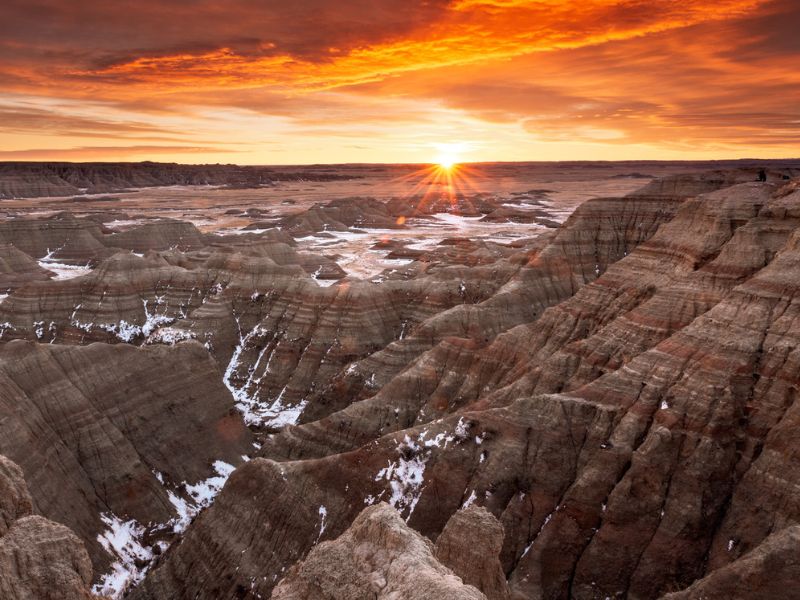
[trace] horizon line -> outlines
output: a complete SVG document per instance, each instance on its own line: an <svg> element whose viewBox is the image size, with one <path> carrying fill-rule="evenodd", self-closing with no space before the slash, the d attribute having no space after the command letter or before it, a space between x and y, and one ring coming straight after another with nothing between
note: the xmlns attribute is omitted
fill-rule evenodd
<svg viewBox="0 0 800 600"><path fill-rule="evenodd" d="M0 165L24 164L28 165L61 164L75 164L131 165L154 164L192 166L228 166L269 168L278 167L341 167L364 166L436 166L438 162L393 162L295 163L267 163L195 162L162 161L145 159L137 161L99 160L76 161L64 160L0 160ZM800 161L800 156L788 157L768 158L747 157L741 158L688 159L621 159L617 160L601 159L544 160L494 161L458 161L454 165L514 165L535 164L539 165L554 164L624 164L631 163L640 164L737 163L755 162L759 163Z"/></svg>

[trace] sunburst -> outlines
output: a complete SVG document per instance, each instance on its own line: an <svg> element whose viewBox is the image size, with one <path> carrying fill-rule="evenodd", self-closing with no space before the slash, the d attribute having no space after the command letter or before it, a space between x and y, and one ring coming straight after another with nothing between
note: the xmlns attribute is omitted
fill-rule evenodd
<svg viewBox="0 0 800 600"><path fill-rule="evenodd" d="M480 171L476 169L476 165L457 161L455 154L440 153L435 162L424 165L418 170L394 180L410 183L411 187L406 195L410 200L413 196L417 198L414 214L427 214L430 206L438 204L444 198L450 206L445 210L454 214L458 214L467 207L472 211L471 196L479 191L476 186L477 180L482 177Z"/></svg>

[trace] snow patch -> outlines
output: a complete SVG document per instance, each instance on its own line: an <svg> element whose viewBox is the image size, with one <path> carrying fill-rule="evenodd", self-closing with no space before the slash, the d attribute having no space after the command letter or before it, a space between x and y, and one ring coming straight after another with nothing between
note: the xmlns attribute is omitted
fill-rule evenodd
<svg viewBox="0 0 800 600"><path fill-rule="evenodd" d="M239 388L233 384L233 377L241 366L242 354L250 341L269 332L261 326L257 324L250 332L245 335L240 334L240 339L232 355L223 377L223 383L233 395L237 409L241 412L245 421L249 425L263 425L275 428L280 428L296 423L308 403L305 399L293 406L285 404L283 399L286 389L286 385L271 403L260 400L257 387L262 379L254 377L258 366L262 361L269 348L269 354L266 367L267 372L275 347L269 344L264 348L253 366L249 370L248 379ZM254 386L256 391L249 392Z"/></svg>
<svg viewBox="0 0 800 600"><path fill-rule="evenodd" d="M398 448L400 456L395 462L391 463L385 468L380 470L375 477L375 481L385 480L389 484L391 495L388 502L401 513L408 508L407 522L413 512L420 498L424 481L423 477L426 463L431 453L421 454L421 447L406 434L403 442Z"/></svg>
<svg viewBox="0 0 800 600"><path fill-rule="evenodd" d="M32 323L34 328L34 333L37 339L40 340L44 338L46 332L50 334L51 338L51 344L54 339L57 331L57 324L53 321L49 322L47 326L45 321L36 321Z"/></svg>
<svg viewBox="0 0 800 600"><path fill-rule="evenodd" d="M116 558L109 571L101 577L100 582L92 588L93 593L117 599L121 598L127 590L141 581L149 569L155 557L151 548L143 546L143 538L148 529L133 519L124 521L112 513L103 513L100 517L109 529L96 537L104 549ZM210 505L234 469L233 465L218 460L212 464L217 474L192 485L183 484L190 499L184 499L172 490L167 490L167 495L178 516L164 524L148 528L153 531L169 526L176 533L182 533L200 511ZM154 470L154 475L161 484L165 485L163 474ZM167 546L165 542L160 542L163 551Z"/></svg>
<svg viewBox="0 0 800 600"><path fill-rule="evenodd" d="M77 319L76 315L82 304L79 304L75 307L71 316L71 325L89 333L95 327L115 335L121 342L130 343L140 336L147 338L149 343L163 342L173 344L185 339L194 338L193 334L174 328L170 328L162 334L158 333L161 327L173 323L176 319L163 314L159 314L150 311L147 299L142 299L145 318L143 326L123 319L116 323L103 323L99 324L82 322ZM155 304L159 305L163 303L163 297L157 297Z"/></svg>
<svg viewBox="0 0 800 600"><path fill-rule="evenodd" d="M209 506L215 497L223 487L228 478L235 469L235 467L223 461L218 460L212 464L217 474L196 484L186 486L187 491L199 508L203 508Z"/></svg>
<svg viewBox="0 0 800 600"><path fill-rule="evenodd" d="M104 225L109 229L118 231L134 226L140 225L145 222L141 219L115 219L115 220L104 222Z"/></svg>
<svg viewBox="0 0 800 600"><path fill-rule="evenodd" d="M477 498L477 496L475 490L472 490L472 491L470 495L467 499L462 505L461 509L467 508L473 504Z"/></svg>
<svg viewBox="0 0 800 600"><path fill-rule="evenodd" d="M98 325L99 328L113 334L119 339L124 342L129 343L142 333L142 328L136 324L130 323L123 319L116 323Z"/></svg>
<svg viewBox="0 0 800 600"><path fill-rule="evenodd" d="M148 344L159 343L173 345L182 341L193 339L196 337L194 333L189 331L173 327L167 326L156 330L147 338L146 343Z"/></svg>
<svg viewBox="0 0 800 600"><path fill-rule="evenodd" d="M529 551L532 546L532 542L533 544L532 540L530 543L528 543L523 552L521 556L524 557Z"/></svg>
<svg viewBox="0 0 800 600"><path fill-rule="evenodd" d="M3 336L7 331L16 329L10 322L6 321L7 322L0 323L0 340Z"/></svg>
<svg viewBox="0 0 800 600"><path fill-rule="evenodd" d="M117 559L111 566L111 570L102 576L99 583L95 585L92 591L96 594L109 596L113 598L120 598L128 588L140 582L144 577L153 558L152 550L142 545L142 538L146 529L134 519L124 521L112 513L104 513L99 516L108 529L96 538L106 551ZM146 566L139 568L136 563L144 562Z"/></svg>
<svg viewBox="0 0 800 600"><path fill-rule="evenodd" d="M89 264L82 266L71 265L58 262L57 260L46 257L38 261L39 266L53 273L52 280L66 280L82 276L91 272L92 270Z"/></svg>
<svg viewBox="0 0 800 600"><path fill-rule="evenodd" d="M425 465L432 455L433 448L446 448L451 443L461 443L469 438L468 432L470 424L461 417L452 432L440 432L430 439L426 439L429 433L427 429L420 432L415 440L406 434L397 449L399 455L398 459L379 471L374 478L375 482L383 480L388 483L390 492L389 504L402 513L405 509L409 510L405 520L410 518L418 502L423 490ZM376 499L370 496L364 502L370 504L379 499L383 494Z"/></svg>
<svg viewBox="0 0 800 600"><path fill-rule="evenodd" d="M318 512L320 519L320 530L317 539L315 543L319 541L325 530L326 526L327 508L323 505L321 505L318 510Z"/></svg>

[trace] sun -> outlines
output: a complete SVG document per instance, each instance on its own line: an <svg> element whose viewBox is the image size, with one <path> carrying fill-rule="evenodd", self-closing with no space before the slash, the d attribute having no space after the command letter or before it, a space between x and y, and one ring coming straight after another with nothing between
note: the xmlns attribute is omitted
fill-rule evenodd
<svg viewBox="0 0 800 600"><path fill-rule="evenodd" d="M437 158L437 163L439 167L444 170L450 170L456 165L457 161L455 157L451 156L444 155Z"/></svg>
<svg viewBox="0 0 800 600"><path fill-rule="evenodd" d="M449 171L459 163L459 157L460 145L454 144L440 144L438 147L438 153L435 162L439 168L445 171Z"/></svg>

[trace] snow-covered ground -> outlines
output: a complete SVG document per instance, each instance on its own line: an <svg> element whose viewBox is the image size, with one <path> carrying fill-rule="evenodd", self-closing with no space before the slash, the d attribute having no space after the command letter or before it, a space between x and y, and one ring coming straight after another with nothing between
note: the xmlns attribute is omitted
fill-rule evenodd
<svg viewBox="0 0 800 600"><path fill-rule="evenodd" d="M156 477L165 488L169 499L176 511L177 516L166 523L144 526L133 519L125 520L110 512L101 514L101 519L107 528L97 539L106 551L115 559L108 571L100 577L99 583L94 586L93 593L110 597L115 600L123 597L127 590L141 581L148 571L155 557L153 548L144 544L144 538L148 532L170 529L175 533L182 533L197 514L211 504L234 469L233 465L216 460L212 466L217 474L191 485L183 483L187 497L180 496L176 490L181 484L172 489L165 484L163 475L155 473ZM168 546L167 542L158 542L159 547L163 552Z"/></svg>
<svg viewBox="0 0 800 600"><path fill-rule="evenodd" d="M326 231L296 238L299 250L323 254L335 259L337 263L349 276L371 280L386 269L397 269L413 262L407 259L387 259L390 250L372 248L377 242L390 240L405 244L407 248L417 250L431 250L448 237L461 237L499 243L510 243L517 239L531 237L547 230L543 227L535 224L507 222L503 223L481 222L482 217L467 217L450 213L436 213L428 217L408 219L403 229L374 229L360 228L354 231ZM552 219L557 220L555 210Z"/></svg>
<svg viewBox="0 0 800 600"><path fill-rule="evenodd" d="M470 230L471 226L480 225L481 216L473 217L468 217L451 213L436 213L430 216L441 222L449 225L459 230Z"/></svg>
<svg viewBox="0 0 800 600"><path fill-rule="evenodd" d="M140 219L116 219L104 223L104 226L109 229L115 231L120 231L137 226L142 224L147 221Z"/></svg>
<svg viewBox="0 0 800 600"><path fill-rule="evenodd" d="M259 234L268 231L268 229L248 229L250 230L239 228L226 228L224 229L219 229L214 232L215 233L223 235L236 235L255 234Z"/></svg>
<svg viewBox="0 0 800 600"><path fill-rule="evenodd" d="M64 280L82 276L90 273L92 269L89 265L81 266L70 265L62 263L56 260L45 257L37 262L41 267L50 271L56 275L51 279L58 280Z"/></svg>
<svg viewBox="0 0 800 600"><path fill-rule="evenodd" d="M137 561L144 561L149 563L154 557L152 549L144 546L141 541L145 533L145 528L133 519L125 521L112 513L104 513L100 517L108 529L98 536L98 540L105 550L117 559L111 566L109 571L101 576L99 583L94 586L93 592L119 599L128 587L136 584L143 578L148 568L139 569L136 565Z"/></svg>

